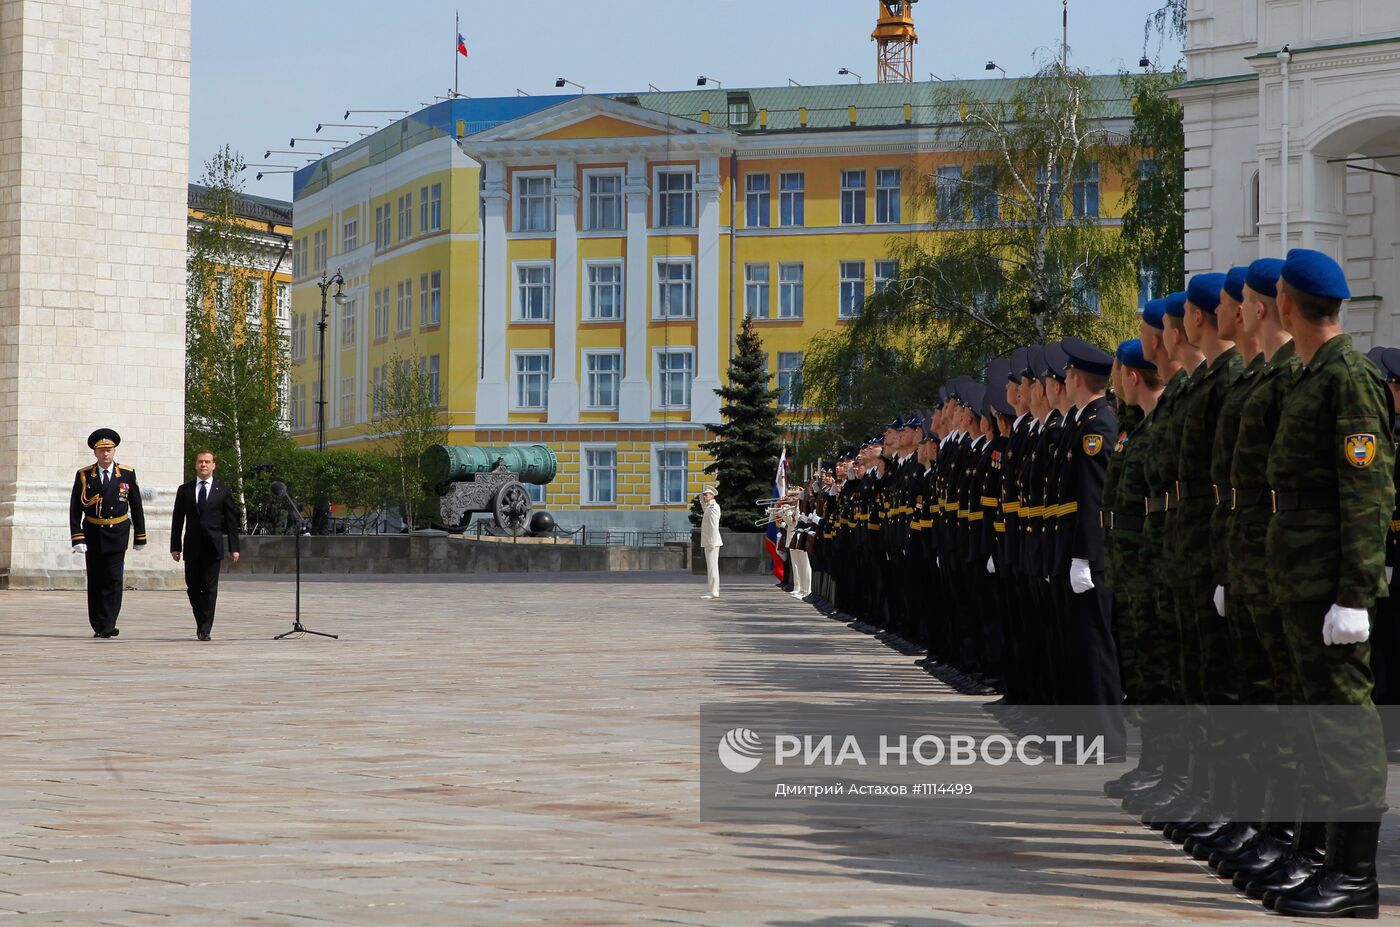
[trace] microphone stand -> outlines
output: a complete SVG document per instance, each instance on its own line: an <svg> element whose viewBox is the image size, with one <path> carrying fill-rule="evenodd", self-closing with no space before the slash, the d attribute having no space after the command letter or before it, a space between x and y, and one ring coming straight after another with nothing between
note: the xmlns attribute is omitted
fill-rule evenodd
<svg viewBox="0 0 1400 927"><path fill-rule="evenodd" d="M294 529L295 571L295 602L294 621L291 630L275 636L273 640L280 640L299 633L338 639L338 635L308 629L302 624L300 616L300 596L301 578L300 555L302 531L304 522L297 507L283 486L281 496L286 502Z"/></svg>

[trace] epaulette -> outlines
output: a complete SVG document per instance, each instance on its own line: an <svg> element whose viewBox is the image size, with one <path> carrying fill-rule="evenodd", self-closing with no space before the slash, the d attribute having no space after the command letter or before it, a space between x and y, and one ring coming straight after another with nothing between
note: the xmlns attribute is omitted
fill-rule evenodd
<svg viewBox="0 0 1400 927"><path fill-rule="evenodd" d="M115 464L115 467L120 471L130 472L134 473L134 468L129 466L119 464Z"/></svg>

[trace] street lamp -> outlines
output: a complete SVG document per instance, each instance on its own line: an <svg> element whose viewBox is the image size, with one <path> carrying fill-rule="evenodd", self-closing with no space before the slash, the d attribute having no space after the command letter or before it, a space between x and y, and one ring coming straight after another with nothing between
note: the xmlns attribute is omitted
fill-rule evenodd
<svg viewBox="0 0 1400 927"><path fill-rule="evenodd" d="M696 85L704 88L709 83L715 84L718 88L723 89L722 83L717 79L703 75L697 76Z"/></svg>
<svg viewBox="0 0 1400 927"><path fill-rule="evenodd" d="M327 297L329 288L334 284L337 290L331 297L338 306L344 305L349 299L343 292L344 279L339 271L328 279L324 270L317 284L321 292L321 311L318 323L319 336L319 353L318 388L316 402L318 417L318 452L325 452L326 405L325 365L326 351L325 341L328 324L328 304Z"/></svg>
<svg viewBox="0 0 1400 927"><path fill-rule="evenodd" d="M1000 71L1003 78L1007 76L1007 72L993 61L989 60L986 64L985 69L987 71L995 70Z"/></svg>
<svg viewBox="0 0 1400 927"><path fill-rule="evenodd" d="M584 86L576 82L567 79L563 77L556 78L555 85L556 88L562 88L568 85L578 88L581 93L586 94L587 92Z"/></svg>
<svg viewBox="0 0 1400 927"><path fill-rule="evenodd" d="M855 76L859 83L863 83L863 77L859 74L845 67L839 69L838 74L842 76Z"/></svg>

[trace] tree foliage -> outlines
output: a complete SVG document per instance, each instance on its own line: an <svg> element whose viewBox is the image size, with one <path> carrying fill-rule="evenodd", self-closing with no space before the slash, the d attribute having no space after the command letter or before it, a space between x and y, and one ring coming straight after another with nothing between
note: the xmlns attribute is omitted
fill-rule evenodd
<svg viewBox="0 0 1400 927"><path fill-rule="evenodd" d="M373 402L374 415L369 427L377 436L377 450L388 459L387 477L392 490L393 503L398 506L405 522L413 527L437 519L436 498L426 489L426 477L421 464L422 454L432 445L447 442L448 430L428 373L423 365L396 355L388 362L386 379L374 389Z"/></svg>
<svg viewBox="0 0 1400 927"><path fill-rule="evenodd" d="M1134 123L1127 144L1114 150L1114 162L1124 179L1125 208L1122 232L1125 243L1136 253L1139 264L1152 280L1152 296L1160 297L1178 287L1184 278L1185 148L1182 106L1166 93L1181 82L1185 72L1179 70L1122 76L1123 88L1133 101Z"/></svg>
<svg viewBox="0 0 1400 927"><path fill-rule="evenodd" d="M281 418L281 390L287 362L286 346L270 312L275 294L269 273L259 268L261 257L253 232L237 216L244 164L240 155L225 145L206 163L201 182L209 188L203 219L190 225L187 270L186 343L186 452L191 462L196 451L207 448L215 452L221 465L220 476L233 489L241 509L246 509L244 474L250 465L273 456L291 445Z"/></svg>
<svg viewBox="0 0 1400 927"><path fill-rule="evenodd" d="M736 350L729 367L728 384L715 391L722 400L722 423L705 426L715 438L699 446L713 457L703 472L714 475L722 512L722 526L733 530L753 532L762 508L758 502L771 496L777 460L781 452L780 431L776 403L778 392L770 388L766 353L751 320L746 318L736 339Z"/></svg>
<svg viewBox="0 0 1400 927"><path fill-rule="evenodd" d="M1074 334L1102 344L1114 343L1134 328L1137 280L1134 255L1117 230L1107 227L1099 217L1097 165L1127 140L1108 129L1088 76L1055 63L1017 84L1009 100L944 100L958 121L948 129L956 153L939 164L960 166L959 176L918 174L911 203L919 230L890 244L899 265L899 278L867 300L855 319L814 339L803 363L804 398L817 422L800 459L829 452L838 441L850 441L902 411L932 406L939 386L953 375L978 375L987 361L1025 344Z"/></svg>

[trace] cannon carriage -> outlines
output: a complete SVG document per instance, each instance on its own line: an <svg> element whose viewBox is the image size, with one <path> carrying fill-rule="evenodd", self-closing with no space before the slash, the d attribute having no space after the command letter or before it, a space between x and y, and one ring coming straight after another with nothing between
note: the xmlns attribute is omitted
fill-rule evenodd
<svg viewBox="0 0 1400 927"><path fill-rule="evenodd" d="M516 536L523 534L528 528L533 505L525 484L546 486L557 474L557 458L549 446L537 445L477 446L433 445L423 455L421 464L428 483L440 497L442 522L452 530L464 529L476 513L490 513L497 528Z"/></svg>

